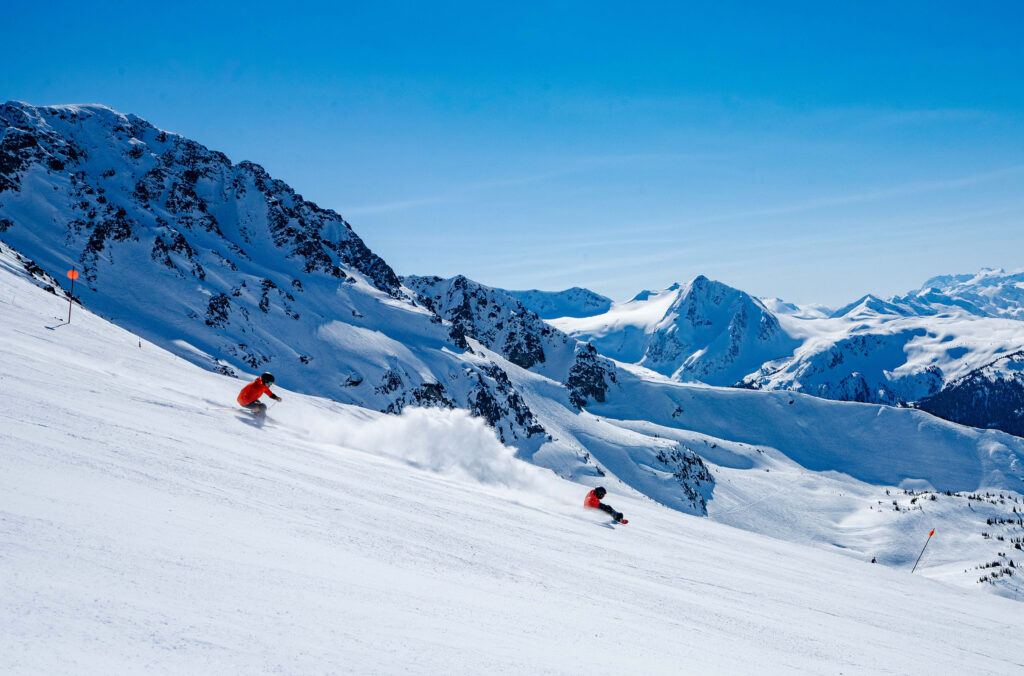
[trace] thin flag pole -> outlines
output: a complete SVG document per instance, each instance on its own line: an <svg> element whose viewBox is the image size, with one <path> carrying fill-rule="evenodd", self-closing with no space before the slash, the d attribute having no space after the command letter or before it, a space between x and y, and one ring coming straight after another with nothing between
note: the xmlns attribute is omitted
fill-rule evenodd
<svg viewBox="0 0 1024 676"><path fill-rule="evenodd" d="M932 537L935 533L934 528L930 532L925 544L912 570L912 574L915 571L918 564L922 557L924 552Z"/></svg>
<svg viewBox="0 0 1024 676"><path fill-rule="evenodd" d="M69 307L68 318L67 323L70 324L71 318L71 314L73 298L73 293L74 281L78 278L79 274L76 269L72 269L67 272L67 276L71 279L71 285L69 295Z"/></svg>

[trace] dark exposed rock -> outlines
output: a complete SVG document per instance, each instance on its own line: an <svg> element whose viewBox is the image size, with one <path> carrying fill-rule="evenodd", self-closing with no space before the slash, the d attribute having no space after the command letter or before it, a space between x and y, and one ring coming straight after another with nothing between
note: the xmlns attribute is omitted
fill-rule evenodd
<svg viewBox="0 0 1024 676"><path fill-rule="evenodd" d="M504 444L510 442L505 432L518 440L520 431L527 438L546 433L519 393L514 388L506 373L498 365L491 364L480 369L476 376L476 384L469 396L470 409L473 414L483 418L496 432ZM511 420L507 430L501 422Z"/></svg>
<svg viewBox="0 0 1024 676"><path fill-rule="evenodd" d="M417 300L437 315L452 324L451 339L459 348L466 349L465 336L472 337L487 347L501 354L513 364L529 369L547 360L544 347L545 341L564 344L568 341L567 337L553 329L506 292L479 284L461 275L450 279L411 276L403 278L404 283L417 294Z"/></svg>
<svg viewBox="0 0 1024 676"><path fill-rule="evenodd" d="M455 406L451 399L447 397L444 386L439 383L425 383L413 390L413 398L416 404L420 406L425 406L447 408L451 409Z"/></svg>
<svg viewBox="0 0 1024 676"><path fill-rule="evenodd" d="M672 473L690 504L690 508L702 516L707 516L706 496L710 495L714 482L714 478L700 456L688 448L676 448L659 451L656 457Z"/></svg>
<svg viewBox="0 0 1024 676"><path fill-rule="evenodd" d="M213 297L209 300L205 323L210 326L219 327L223 327L229 320L229 313L231 306L230 300L226 294L221 293Z"/></svg>
<svg viewBox="0 0 1024 676"><path fill-rule="evenodd" d="M381 394L390 394L396 391L404 385L403 381L399 374L393 370L390 370L385 373L379 386L375 388L376 393Z"/></svg>
<svg viewBox="0 0 1024 676"><path fill-rule="evenodd" d="M610 362L599 356L596 349L589 343L582 343L577 347L575 360L571 368L565 384L569 392L570 402L577 408L582 409L590 399L600 402L604 402L609 386L606 378L614 382L614 371L611 367Z"/></svg>

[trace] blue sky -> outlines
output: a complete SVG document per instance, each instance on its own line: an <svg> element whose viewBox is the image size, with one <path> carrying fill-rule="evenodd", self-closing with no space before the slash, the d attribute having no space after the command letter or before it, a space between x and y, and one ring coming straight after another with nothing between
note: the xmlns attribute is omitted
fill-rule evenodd
<svg viewBox="0 0 1024 676"><path fill-rule="evenodd" d="M232 3L156 5L25 2L4 8L5 42L0 97L42 104L100 102L223 151L234 161L255 160L308 198L342 213L370 246L402 274L460 274L497 287L558 289L579 284L618 299L704 274L759 295L838 305L869 291L886 296L916 287L935 274L974 271L983 266L1024 267L1024 7L1017 2L793 3L469 3Z"/></svg>

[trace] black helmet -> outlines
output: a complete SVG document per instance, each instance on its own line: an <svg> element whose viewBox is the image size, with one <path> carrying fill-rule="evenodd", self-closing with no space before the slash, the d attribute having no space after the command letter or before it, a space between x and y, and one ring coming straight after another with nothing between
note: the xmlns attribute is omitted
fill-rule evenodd
<svg viewBox="0 0 1024 676"><path fill-rule="evenodd" d="M273 375L268 372L264 372L260 377L264 385L268 386L274 383L275 379Z"/></svg>
<svg viewBox="0 0 1024 676"><path fill-rule="evenodd" d="M604 498L607 492L604 487L600 486L594 489L594 493L597 498L600 499Z"/></svg>

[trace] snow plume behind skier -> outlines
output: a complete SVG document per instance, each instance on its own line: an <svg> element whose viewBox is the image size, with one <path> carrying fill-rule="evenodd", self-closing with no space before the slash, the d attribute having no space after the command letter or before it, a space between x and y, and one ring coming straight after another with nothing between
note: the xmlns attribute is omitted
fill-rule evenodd
<svg viewBox="0 0 1024 676"><path fill-rule="evenodd" d="M447 409L408 407L397 417L353 406L334 404L326 408L299 407L289 411L288 424L304 429L309 437L338 445L341 454L351 449L397 460L415 468L470 484L502 501L546 510L568 516L578 512L576 501L580 485L565 481L549 470L516 457L516 449L503 444L485 421L463 409Z"/></svg>
<svg viewBox="0 0 1024 676"><path fill-rule="evenodd" d="M373 415L366 420L349 422L340 433L340 443L344 446L398 459L415 467L459 480L497 488L503 491L511 489L528 496L560 489L559 482L542 469L515 457L516 450L501 443L492 429L481 419L462 409L438 409L409 407L398 416Z"/></svg>
<svg viewBox="0 0 1024 676"><path fill-rule="evenodd" d="M258 401L261 396L265 394L276 401L281 401L280 397L276 395L270 390L269 386L273 384L275 379L273 375L269 373L264 373L247 385L241 390L237 398L237 402L244 408L248 409L258 418L263 418L266 414L267 406L262 402Z"/></svg>

